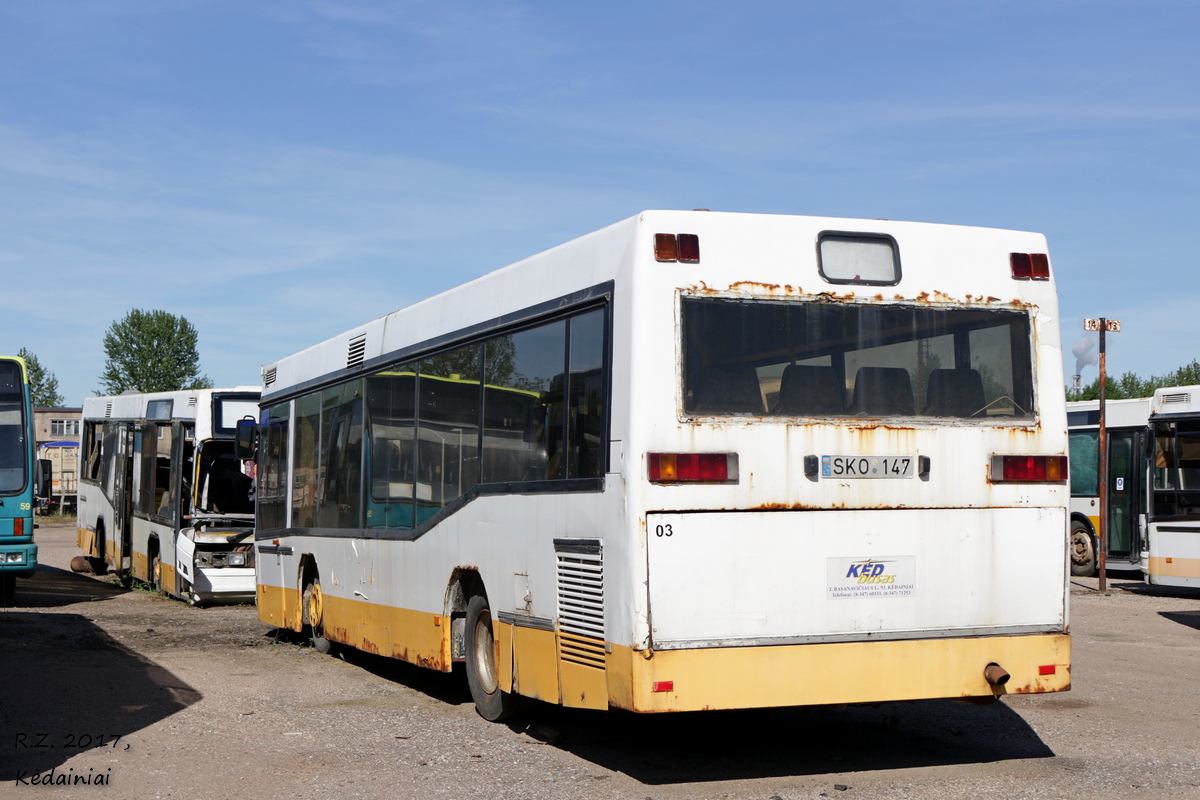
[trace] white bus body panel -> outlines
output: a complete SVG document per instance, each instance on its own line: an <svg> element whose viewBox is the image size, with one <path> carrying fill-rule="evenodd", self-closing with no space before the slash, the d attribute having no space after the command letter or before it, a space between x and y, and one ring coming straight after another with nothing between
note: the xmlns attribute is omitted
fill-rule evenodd
<svg viewBox="0 0 1200 800"><path fill-rule="evenodd" d="M776 644L885 638L976 635L1061 630L1065 621L1060 585L1065 550L1063 509L1038 509L867 511L734 512L648 515L650 603L654 649L771 643Z"/></svg>

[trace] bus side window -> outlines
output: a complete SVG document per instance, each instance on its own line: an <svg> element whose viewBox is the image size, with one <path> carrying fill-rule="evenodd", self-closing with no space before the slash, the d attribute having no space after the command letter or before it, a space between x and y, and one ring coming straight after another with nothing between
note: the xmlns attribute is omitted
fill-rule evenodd
<svg viewBox="0 0 1200 800"><path fill-rule="evenodd" d="M486 343L485 352L486 385L484 423L483 482L502 483L561 478L562 377L566 358L566 322L559 320L515 333L494 338Z"/></svg>
<svg viewBox="0 0 1200 800"><path fill-rule="evenodd" d="M571 318L570 395L569 461L567 478L598 478L603 472L605 403L605 382L603 369L604 311L599 309ZM759 390L755 380L755 394Z"/></svg>

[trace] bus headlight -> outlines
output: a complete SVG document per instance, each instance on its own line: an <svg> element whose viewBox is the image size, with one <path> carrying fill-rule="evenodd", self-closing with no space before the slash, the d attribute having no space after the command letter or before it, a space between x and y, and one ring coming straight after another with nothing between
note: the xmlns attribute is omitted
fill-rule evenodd
<svg viewBox="0 0 1200 800"><path fill-rule="evenodd" d="M230 567L242 567L246 566L246 554L243 552L236 552L228 554L226 565Z"/></svg>

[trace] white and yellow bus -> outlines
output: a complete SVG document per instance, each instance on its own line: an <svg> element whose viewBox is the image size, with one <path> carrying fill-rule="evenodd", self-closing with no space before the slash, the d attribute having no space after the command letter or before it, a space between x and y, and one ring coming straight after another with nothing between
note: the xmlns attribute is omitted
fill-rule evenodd
<svg viewBox="0 0 1200 800"><path fill-rule="evenodd" d="M85 398L82 419L82 469L78 484L78 543L86 560L96 572L111 570L124 580L139 580L168 595L201 605L217 602L246 602L255 600L253 532L254 510L253 463L236 459L234 439L238 420L258 414L259 387L239 387L231 389L204 389Z"/></svg>
<svg viewBox="0 0 1200 800"><path fill-rule="evenodd" d="M867 702L1060 691L1069 688L1067 443L1056 293L1042 234L890 221L650 210L381 318L265 367L258 453L257 572L259 618L278 627L309 631L318 648L346 645L443 671L462 660L477 708L488 720L509 716L522 696L573 707L653 712Z"/></svg>
<svg viewBox="0 0 1200 800"><path fill-rule="evenodd" d="M1140 570L1142 533L1146 510L1146 440L1150 398L1107 400L1105 406L1108 459L1108 522L1105 558L1107 568ZM1097 573L1098 563L1100 520L1099 400L1067 402L1071 498L1071 545L1072 575L1091 576Z"/></svg>
<svg viewBox="0 0 1200 800"><path fill-rule="evenodd" d="M1149 584L1200 588L1200 385L1156 389L1150 405L1150 500L1145 527L1140 566Z"/></svg>

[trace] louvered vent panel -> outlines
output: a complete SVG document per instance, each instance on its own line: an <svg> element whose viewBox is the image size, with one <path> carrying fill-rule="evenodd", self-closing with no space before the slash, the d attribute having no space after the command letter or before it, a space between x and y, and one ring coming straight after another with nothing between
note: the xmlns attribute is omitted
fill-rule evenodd
<svg viewBox="0 0 1200 800"><path fill-rule="evenodd" d="M349 342L346 369L354 368L362 364L364 360L366 345L366 333L353 337Z"/></svg>
<svg viewBox="0 0 1200 800"><path fill-rule="evenodd" d="M112 402L106 402L104 417L107 418L111 417L112 409Z"/></svg>
<svg viewBox="0 0 1200 800"><path fill-rule="evenodd" d="M266 386L270 386L276 381L277 368L273 366L266 369L263 374L264 384Z"/></svg>
<svg viewBox="0 0 1200 800"><path fill-rule="evenodd" d="M566 543L559 549L556 542L559 619L559 647L561 660L600 669L605 668L604 613L604 591L602 553L598 545L579 546Z"/></svg>
<svg viewBox="0 0 1200 800"><path fill-rule="evenodd" d="M1161 401L1165 404L1172 403L1188 403L1190 400L1190 393L1183 393L1164 394Z"/></svg>
<svg viewBox="0 0 1200 800"><path fill-rule="evenodd" d="M188 398L187 406L191 407L195 407L197 404L197 398L193 396Z"/></svg>
<svg viewBox="0 0 1200 800"><path fill-rule="evenodd" d="M604 634L604 607L602 554L597 554L558 551L557 556L559 626L562 631L587 637L599 637L602 641Z"/></svg>

